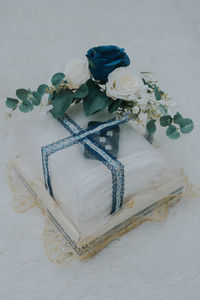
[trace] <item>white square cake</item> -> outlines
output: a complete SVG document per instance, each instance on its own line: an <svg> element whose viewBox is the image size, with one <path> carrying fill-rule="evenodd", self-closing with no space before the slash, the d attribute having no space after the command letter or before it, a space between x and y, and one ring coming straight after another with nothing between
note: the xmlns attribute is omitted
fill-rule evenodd
<svg viewBox="0 0 200 300"><path fill-rule="evenodd" d="M120 125L118 160L124 165L125 173L125 187L123 204L120 210L114 214L110 214L112 206L112 179L110 170L100 161L86 158L84 154L84 146L80 143L56 152L49 157L49 170L53 194L53 199L49 194L45 187L41 158L41 147L45 146L70 135L62 125L49 114L44 120L32 116L34 121L29 120L31 126L27 126L27 121L26 117L17 123L15 129L19 155L15 162L19 172L32 188L50 214L65 230L72 240L77 242L86 238L89 236L95 238L109 231L114 227L147 208L165 197L181 188L183 184L182 179L177 173L169 164L163 155L153 146L128 123ZM85 129L90 121L106 121L111 116L106 112L101 112L87 118L84 116L81 104L71 107L68 113L72 119ZM113 134L108 131L108 135ZM23 126L23 130L19 129Z"/></svg>

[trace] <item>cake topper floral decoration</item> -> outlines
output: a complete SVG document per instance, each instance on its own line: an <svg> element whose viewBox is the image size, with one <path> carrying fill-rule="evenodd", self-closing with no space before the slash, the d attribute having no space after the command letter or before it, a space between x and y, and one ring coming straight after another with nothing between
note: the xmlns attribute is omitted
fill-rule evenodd
<svg viewBox="0 0 200 300"><path fill-rule="evenodd" d="M82 102L85 115L89 116L103 110L107 110L110 114L114 114L118 118L128 115L130 119L146 127L147 132L151 134L155 133L158 125L166 128L166 135L171 139L175 139L179 138L181 133L185 134L191 132L194 127L193 121L188 118L184 118L179 112L173 113L171 107L173 106L173 102L166 93L161 90L157 84L157 81L151 79L151 73L147 72L142 72L138 73L133 66L130 66L130 60L124 49L116 46L109 45L96 47L89 49L85 59L74 60L67 65L64 73L57 73L52 76L51 81L51 85L41 84L35 92L28 89L21 88L16 91L16 98L7 98L6 103L7 107L13 111L18 108L21 112L25 113L29 112L38 107L43 113L50 111L55 119L61 119L70 106Z"/></svg>

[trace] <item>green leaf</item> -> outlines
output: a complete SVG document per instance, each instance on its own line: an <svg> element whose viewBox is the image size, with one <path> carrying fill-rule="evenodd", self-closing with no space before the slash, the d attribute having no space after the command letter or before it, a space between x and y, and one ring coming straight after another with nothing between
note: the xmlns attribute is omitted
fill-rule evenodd
<svg viewBox="0 0 200 300"><path fill-rule="evenodd" d="M156 100L159 100L157 101L161 100L161 94L157 86L155 84L154 87L154 92Z"/></svg>
<svg viewBox="0 0 200 300"><path fill-rule="evenodd" d="M51 81L52 85L56 86L60 84L64 78L66 76L62 73L57 73L53 75L51 79Z"/></svg>
<svg viewBox="0 0 200 300"><path fill-rule="evenodd" d="M176 139L180 137L180 133L178 132L176 127L174 125L170 125L166 131L166 135L171 139Z"/></svg>
<svg viewBox="0 0 200 300"><path fill-rule="evenodd" d="M118 110L116 109L118 109L120 105L123 100L119 99L115 100L113 100L113 102L109 105L108 109L109 113L113 113L114 112Z"/></svg>
<svg viewBox="0 0 200 300"><path fill-rule="evenodd" d="M33 91L32 94L33 96L39 99L43 98L42 97L42 96L39 92Z"/></svg>
<svg viewBox="0 0 200 300"><path fill-rule="evenodd" d="M43 95L47 92L45 91L49 89L48 85L44 84L42 84L38 87L37 91L39 94Z"/></svg>
<svg viewBox="0 0 200 300"><path fill-rule="evenodd" d="M25 113L29 112L33 110L33 104L29 101L25 101L23 102L19 105L19 109L20 111Z"/></svg>
<svg viewBox="0 0 200 300"><path fill-rule="evenodd" d="M180 124L182 122L183 118L180 113L177 112L173 119L174 123L176 124Z"/></svg>
<svg viewBox="0 0 200 300"><path fill-rule="evenodd" d="M98 112L105 109L106 107L110 105L112 100L105 95L106 94L100 93L93 97L94 98L88 97L87 99L85 98L83 103L84 109L86 116L88 116Z"/></svg>
<svg viewBox="0 0 200 300"><path fill-rule="evenodd" d="M91 115L106 108L106 107L110 105L113 101L111 98L107 97L107 95L101 91L100 90L99 86L96 84L91 80L90 79L87 83L89 89L89 93L88 94L83 100L83 105L84 111L86 115L87 116Z"/></svg>
<svg viewBox="0 0 200 300"><path fill-rule="evenodd" d="M42 95L38 92L33 91L31 96L29 97L31 98L29 98L33 105L37 106L40 105L41 101Z"/></svg>
<svg viewBox="0 0 200 300"><path fill-rule="evenodd" d="M154 119L152 119L149 121L148 122L146 125L147 132L151 134L155 133L156 129L155 121L157 120Z"/></svg>
<svg viewBox="0 0 200 300"><path fill-rule="evenodd" d="M54 118L58 119L59 118L64 114L71 104L73 100L73 95L71 91L67 90L61 90L61 92L55 95L54 99L53 99L51 104L53 105L53 110L52 108L51 112Z"/></svg>
<svg viewBox="0 0 200 300"><path fill-rule="evenodd" d="M11 109L15 110L16 109L19 102L19 100L14 98L10 98L8 97L6 101L6 106Z"/></svg>
<svg viewBox="0 0 200 300"><path fill-rule="evenodd" d="M144 85L148 85L148 87L153 89L154 87L148 82L143 78L142 78Z"/></svg>
<svg viewBox="0 0 200 300"><path fill-rule="evenodd" d="M183 118L180 124L180 129L182 133L186 134L192 131L194 127L193 121L191 119L187 118L184 119Z"/></svg>
<svg viewBox="0 0 200 300"><path fill-rule="evenodd" d="M87 84L83 84L74 94L73 92L73 97L76 98L80 98L78 99L86 97L88 95L89 91Z"/></svg>
<svg viewBox="0 0 200 300"><path fill-rule="evenodd" d="M27 91L29 90L23 89L20 89L16 90L16 95L20 100L25 101L27 100L29 92Z"/></svg>
<svg viewBox="0 0 200 300"><path fill-rule="evenodd" d="M172 119L170 115L164 115L166 116L162 116L160 119L160 124L163 128L164 127L171 125L172 121Z"/></svg>
<svg viewBox="0 0 200 300"><path fill-rule="evenodd" d="M160 104L158 107L158 108L163 115L166 115L167 113L167 108L164 106Z"/></svg>
<svg viewBox="0 0 200 300"><path fill-rule="evenodd" d="M147 85L147 83L145 79L143 77L142 79L144 84Z"/></svg>

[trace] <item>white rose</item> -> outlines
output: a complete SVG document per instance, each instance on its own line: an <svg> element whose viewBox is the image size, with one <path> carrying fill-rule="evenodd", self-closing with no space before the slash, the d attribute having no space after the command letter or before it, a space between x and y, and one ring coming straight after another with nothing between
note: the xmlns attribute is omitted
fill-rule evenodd
<svg viewBox="0 0 200 300"><path fill-rule="evenodd" d="M127 67L120 67L111 72L108 77L108 81L106 84L106 94L110 97L114 99L121 99L129 101L137 100L137 98L141 97L141 93L145 90L146 92L146 88L144 85L141 78L140 78L133 72L131 68Z"/></svg>
<svg viewBox="0 0 200 300"><path fill-rule="evenodd" d="M80 60L74 60L67 65L64 74L65 72L65 79L66 79L68 84L69 84L70 89L77 89L82 85L90 78L90 74L89 70L88 63L87 59L83 60L79 59Z"/></svg>

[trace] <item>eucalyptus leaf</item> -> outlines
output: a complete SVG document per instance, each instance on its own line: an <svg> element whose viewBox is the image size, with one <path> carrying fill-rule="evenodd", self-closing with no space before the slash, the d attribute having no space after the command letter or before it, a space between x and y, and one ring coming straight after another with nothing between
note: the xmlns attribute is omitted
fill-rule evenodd
<svg viewBox="0 0 200 300"><path fill-rule="evenodd" d="M113 100L100 90L99 86L96 84L91 80L90 79L87 83L89 89L89 93L88 94L83 100L83 105L84 111L86 115L87 116L91 115L106 108L108 106L113 102Z"/></svg>
<svg viewBox="0 0 200 300"><path fill-rule="evenodd" d="M73 95L71 91L67 90L61 90L61 92L60 93L56 93L51 104L53 105L53 110L52 108L51 112L54 118L58 119L59 118L63 116L66 111L72 103L73 99Z"/></svg>
<svg viewBox="0 0 200 300"><path fill-rule="evenodd" d="M39 99L43 98L42 97L42 96L39 92L33 91L32 93L34 97L38 98Z"/></svg>
<svg viewBox="0 0 200 300"><path fill-rule="evenodd" d="M153 89L154 87L148 82L143 78L142 79L144 84L148 86L149 88Z"/></svg>
<svg viewBox="0 0 200 300"><path fill-rule="evenodd" d="M47 92L45 91L49 89L48 85L44 84L42 84L38 87L37 91L39 94L43 95Z"/></svg>
<svg viewBox="0 0 200 300"><path fill-rule="evenodd" d="M109 105L108 109L109 113L113 113L114 112L118 110L116 109L118 109L120 105L123 100L119 99L115 100L113 100L113 102Z"/></svg>
<svg viewBox="0 0 200 300"><path fill-rule="evenodd" d="M16 91L16 95L20 100L25 101L27 100L29 92L27 91L29 90L23 89L17 89Z"/></svg>
<svg viewBox="0 0 200 300"><path fill-rule="evenodd" d="M14 98L10 98L8 97L6 101L6 106L11 109L15 110L16 109L19 102L19 100Z"/></svg>
<svg viewBox="0 0 200 300"><path fill-rule="evenodd" d="M65 76L63 73L57 73L53 75L51 79L51 81L52 85L57 86L61 83Z"/></svg>
<svg viewBox="0 0 200 300"><path fill-rule="evenodd" d="M29 101L23 101L19 106L19 110L22 112L26 113L32 111L33 109L33 104Z"/></svg>
<svg viewBox="0 0 200 300"><path fill-rule="evenodd" d="M166 116L162 116L160 119L160 124L163 128L164 127L171 125L172 121L172 119L170 115L164 115Z"/></svg>
<svg viewBox="0 0 200 300"><path fill-rule="evenodd" d="M178 132L176 127L174 125L170 125L167 129L166 131L166 135L171 139L178 139L180 137L180 133Z"/></svg>
<svg viewBox="0 0 200 300"><path fill-rule="evenodd" d="M81 99L87 96L89 92L89 90L87 84L83 84L74 94L73 92L73 97L76 98Z"/></svg>
<svg viewBox="0 0 200 300"><path fill-rule="evenodd" d="M194 127L193 121L191 119L187 118L184 119L183 118L180 124L180 128L181 132L182 133L186 134L192 131Z"/></svg>
<svg viewBox="0 0 200 300"><path fill-rule="evenodd" d="M156 100L159 100L157 101L161 100L161 94L157 86L155 84L154 87L154 92Z"/></svg>
<svg viewBox="0 0 200 300"><path fill-rule="evenodd" d="M145 79L143 77L142 79L144 84L147 85L147 83Z"/></svg>
<svg viewBox="0 0 200 300"><path fill-rule="evenodd" d="M40 93L34 91L30 97L31 98L29 98L33 105L37 106L40 105L42 96Z"/></svg>
<svg viewBox="0 0 200 300"><path fill-rule="evenodd" d="M180 124L182 122L183 118L181 114L177 112L173 119L174 123L176 124Z"/></svg>
<svg viewBox="0 0 200 300"><path fill-rule="evenodd" d="M146 129L149 134L151 134L155 133L156 129L156 125L155 122L156 120L155 119L151 119L146 125Z"/></svg>

